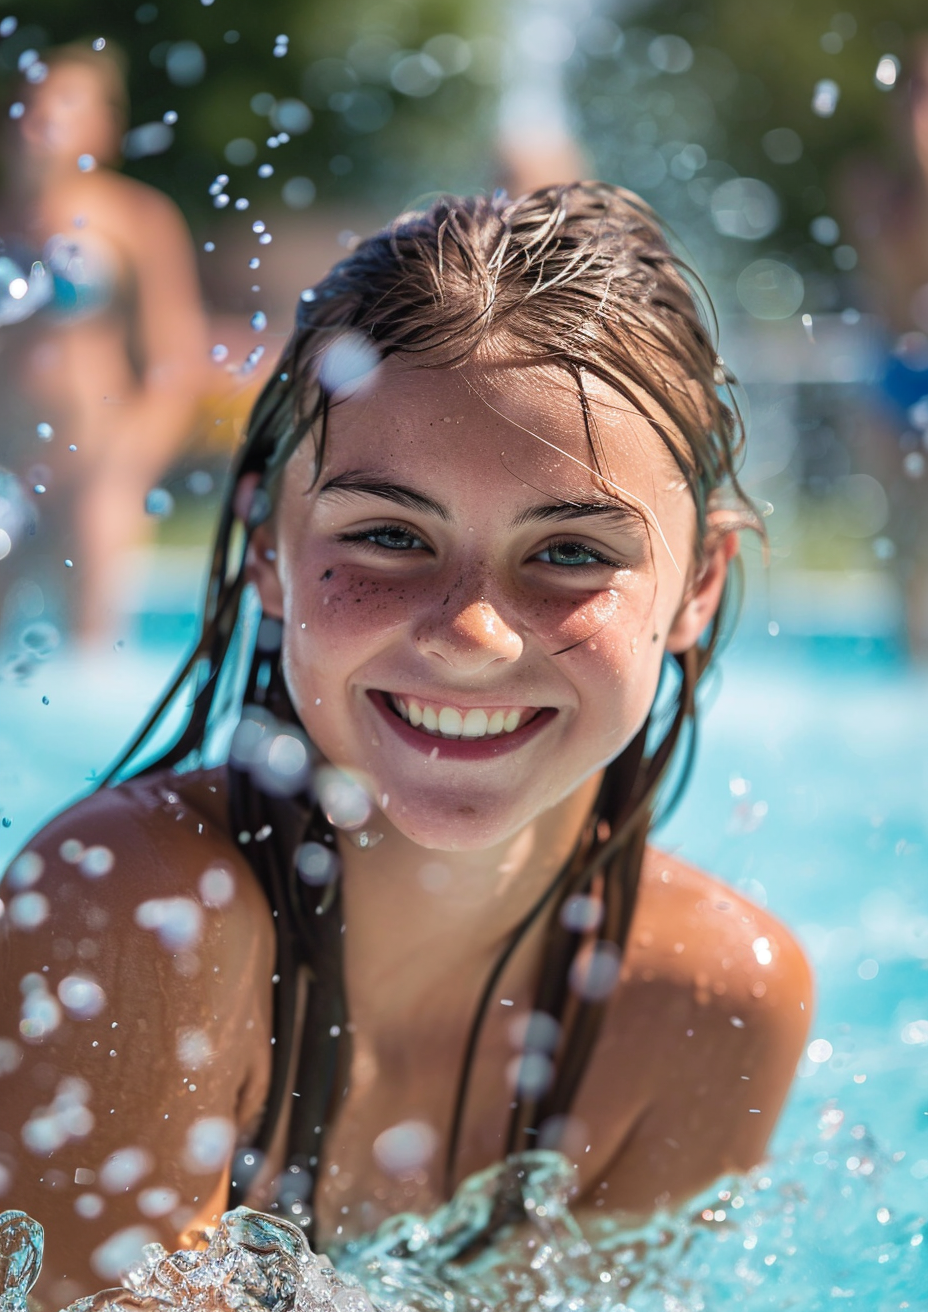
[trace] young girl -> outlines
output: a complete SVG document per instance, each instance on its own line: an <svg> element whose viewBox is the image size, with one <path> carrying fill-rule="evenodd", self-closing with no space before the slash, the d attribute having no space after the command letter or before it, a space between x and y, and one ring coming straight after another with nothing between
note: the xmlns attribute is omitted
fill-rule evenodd
<svg viewBox="0 0 928 1312"><path fill-rule="evenodd" d="M46 1293L62 1301L109 1281L147 1238L173 1248L242 1198L307 1226L319 1250L398 1211L431 1209L467 1175L526 1147L560 1147L579 1168L579 1203L647 1215L759 1160L790 1082L810 1016L810 976L799 948L777 921L710 877L647 845L656 794L695 715L695 687L711 656L738 526L751 518L735 477L740 440L710 337L653 215L626 191L581 183L521 198L447 198L368 239L300 301L295 332L255 411L220 528L202 638L188 669L200 680L189 723L174 748L131 780L97 792L49 824L7 873L2 1122L8 1200L47 1226ZM228 764L211 767L211 746L241 668L248 676ZM246 582L256 588L263 617L248 641Z"/></svg>

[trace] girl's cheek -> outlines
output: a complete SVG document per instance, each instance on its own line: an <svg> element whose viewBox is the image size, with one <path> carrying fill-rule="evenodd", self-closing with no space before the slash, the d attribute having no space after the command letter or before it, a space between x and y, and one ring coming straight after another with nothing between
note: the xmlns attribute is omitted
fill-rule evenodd
<svg viewBox="0 0 928 1312"><path fill-rule="evenodd" d="M353 641L363 632L387 632L408 620L412 600L410 588L401 582L379 578L336 566L327 569L300 590L300 601L288 618L306 626L317 639L325 635L335 642L340 635ZM304 613L297 616L298 609Z"/></svg>
<svg viewBox="0 0 928 1312"><path fill-rule="evenodd" d="M601 591L579 601L575 597L551 596L537 598L524 610L527 623L550 655L559 655L586 645L602 643L605 647L612 647L617 639L624 639L627 648L631 641L640 646L642 634L647 625L650 608L650 591L634 583L629 586Z"/></svg>

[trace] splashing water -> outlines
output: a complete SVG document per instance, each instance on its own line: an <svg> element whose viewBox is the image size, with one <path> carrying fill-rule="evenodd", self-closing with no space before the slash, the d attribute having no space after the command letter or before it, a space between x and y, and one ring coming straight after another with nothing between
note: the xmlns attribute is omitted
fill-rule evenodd
<svg viewBox="0 0 928 1312"><path fill-rule="evenodd" d="M43 1252L44 1234L42 1227L23 1212L10 1210L0 1213L0 1312L26 1312L28 1294L39 1274Z"/></svg>
<svg viewBox="0 0 928 1312"><path fill-rule="evenodd" d="M558 1152L523 1153L463 1181L452 1200L428 1216L392 1216L373 1233L331 1250L335 1266L311 1253L298 1226L242 1208L225 1214L204 1251L169 1254L158 1244L146 1245L143 1264L128 1274L124 1290L110 1290L72 1305L68 1312L105 1312L118 1306L196 1309L271 1309L283 1312L408 1312L515 1312L516 1308L561 1309L565 1312L703 1312L710 1308L802 1309L813 1312L836 1304L868 1312L917 1307L925 1284L925 1210L921 1177L881 1150L861 1124L845 1129L841 1110L827 1106L811 1135L773 1165L722 1183L678 1211L636 1224L592 1207L570 1211L577 1189L577 1170ZM20 1312L39 1268L42 1229L19 1211L0 1215L0 1309ZM804 1170L814 1146L817 1177Z"/></svg>

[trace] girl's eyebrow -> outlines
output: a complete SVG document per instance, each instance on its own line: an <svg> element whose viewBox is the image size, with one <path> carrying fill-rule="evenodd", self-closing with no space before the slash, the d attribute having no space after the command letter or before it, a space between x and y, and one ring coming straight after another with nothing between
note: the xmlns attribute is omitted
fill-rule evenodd
<svg viewBox="0 0 928 1312"><path fill-rule="evenodd" d="M428 495L404 484L397 483L372 471L356 470L342 472L326 482L320 490L320 496L330 493L346 495L372 496L389 501L402 507L430 514L449 523L453 517L448 509ZM585 502L553 502L540 504L526 508L513 519L512 527L517 528L532 524L593 518L610 521L612 528L631 529L646 533L642 514L634 508L624 505L612 498Z"/></svg>
<svg viewBox="0 0 928 1312"><path fill-rule="evenodd" d="M632 529L647 533L643 515L635 508L624 505L613 498L599 501L545 503L528 508L520 513L513 522L513 527L520 527L529 524L595 518L610 521L613 528Z"/></svg>
<svg viewBox="0 0 928 1312"><path fill-rule="evenodd" d="M339 493L345 495L373 496L390 501L402 507L428 513L448 522L452 517L446 508L429 496L406 485L396 483L373 472L359 470L344 472L327 481L320 490L319 497L328 493Z"/></svg>

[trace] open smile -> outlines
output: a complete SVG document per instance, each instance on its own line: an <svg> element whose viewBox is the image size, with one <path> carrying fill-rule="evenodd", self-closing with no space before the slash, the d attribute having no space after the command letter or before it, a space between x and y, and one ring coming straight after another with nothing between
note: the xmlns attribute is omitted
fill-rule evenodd
<svg viewBox="0 0 928 1312"><path fill-rule="evenodd" d="M558 715L553 707L507 705L503 706L462 707L403 694L372 690L367 694L403 739L422 748L431 739L432 750L441 741L441 756L497 755L502 751L520 746Z"/></svg>

